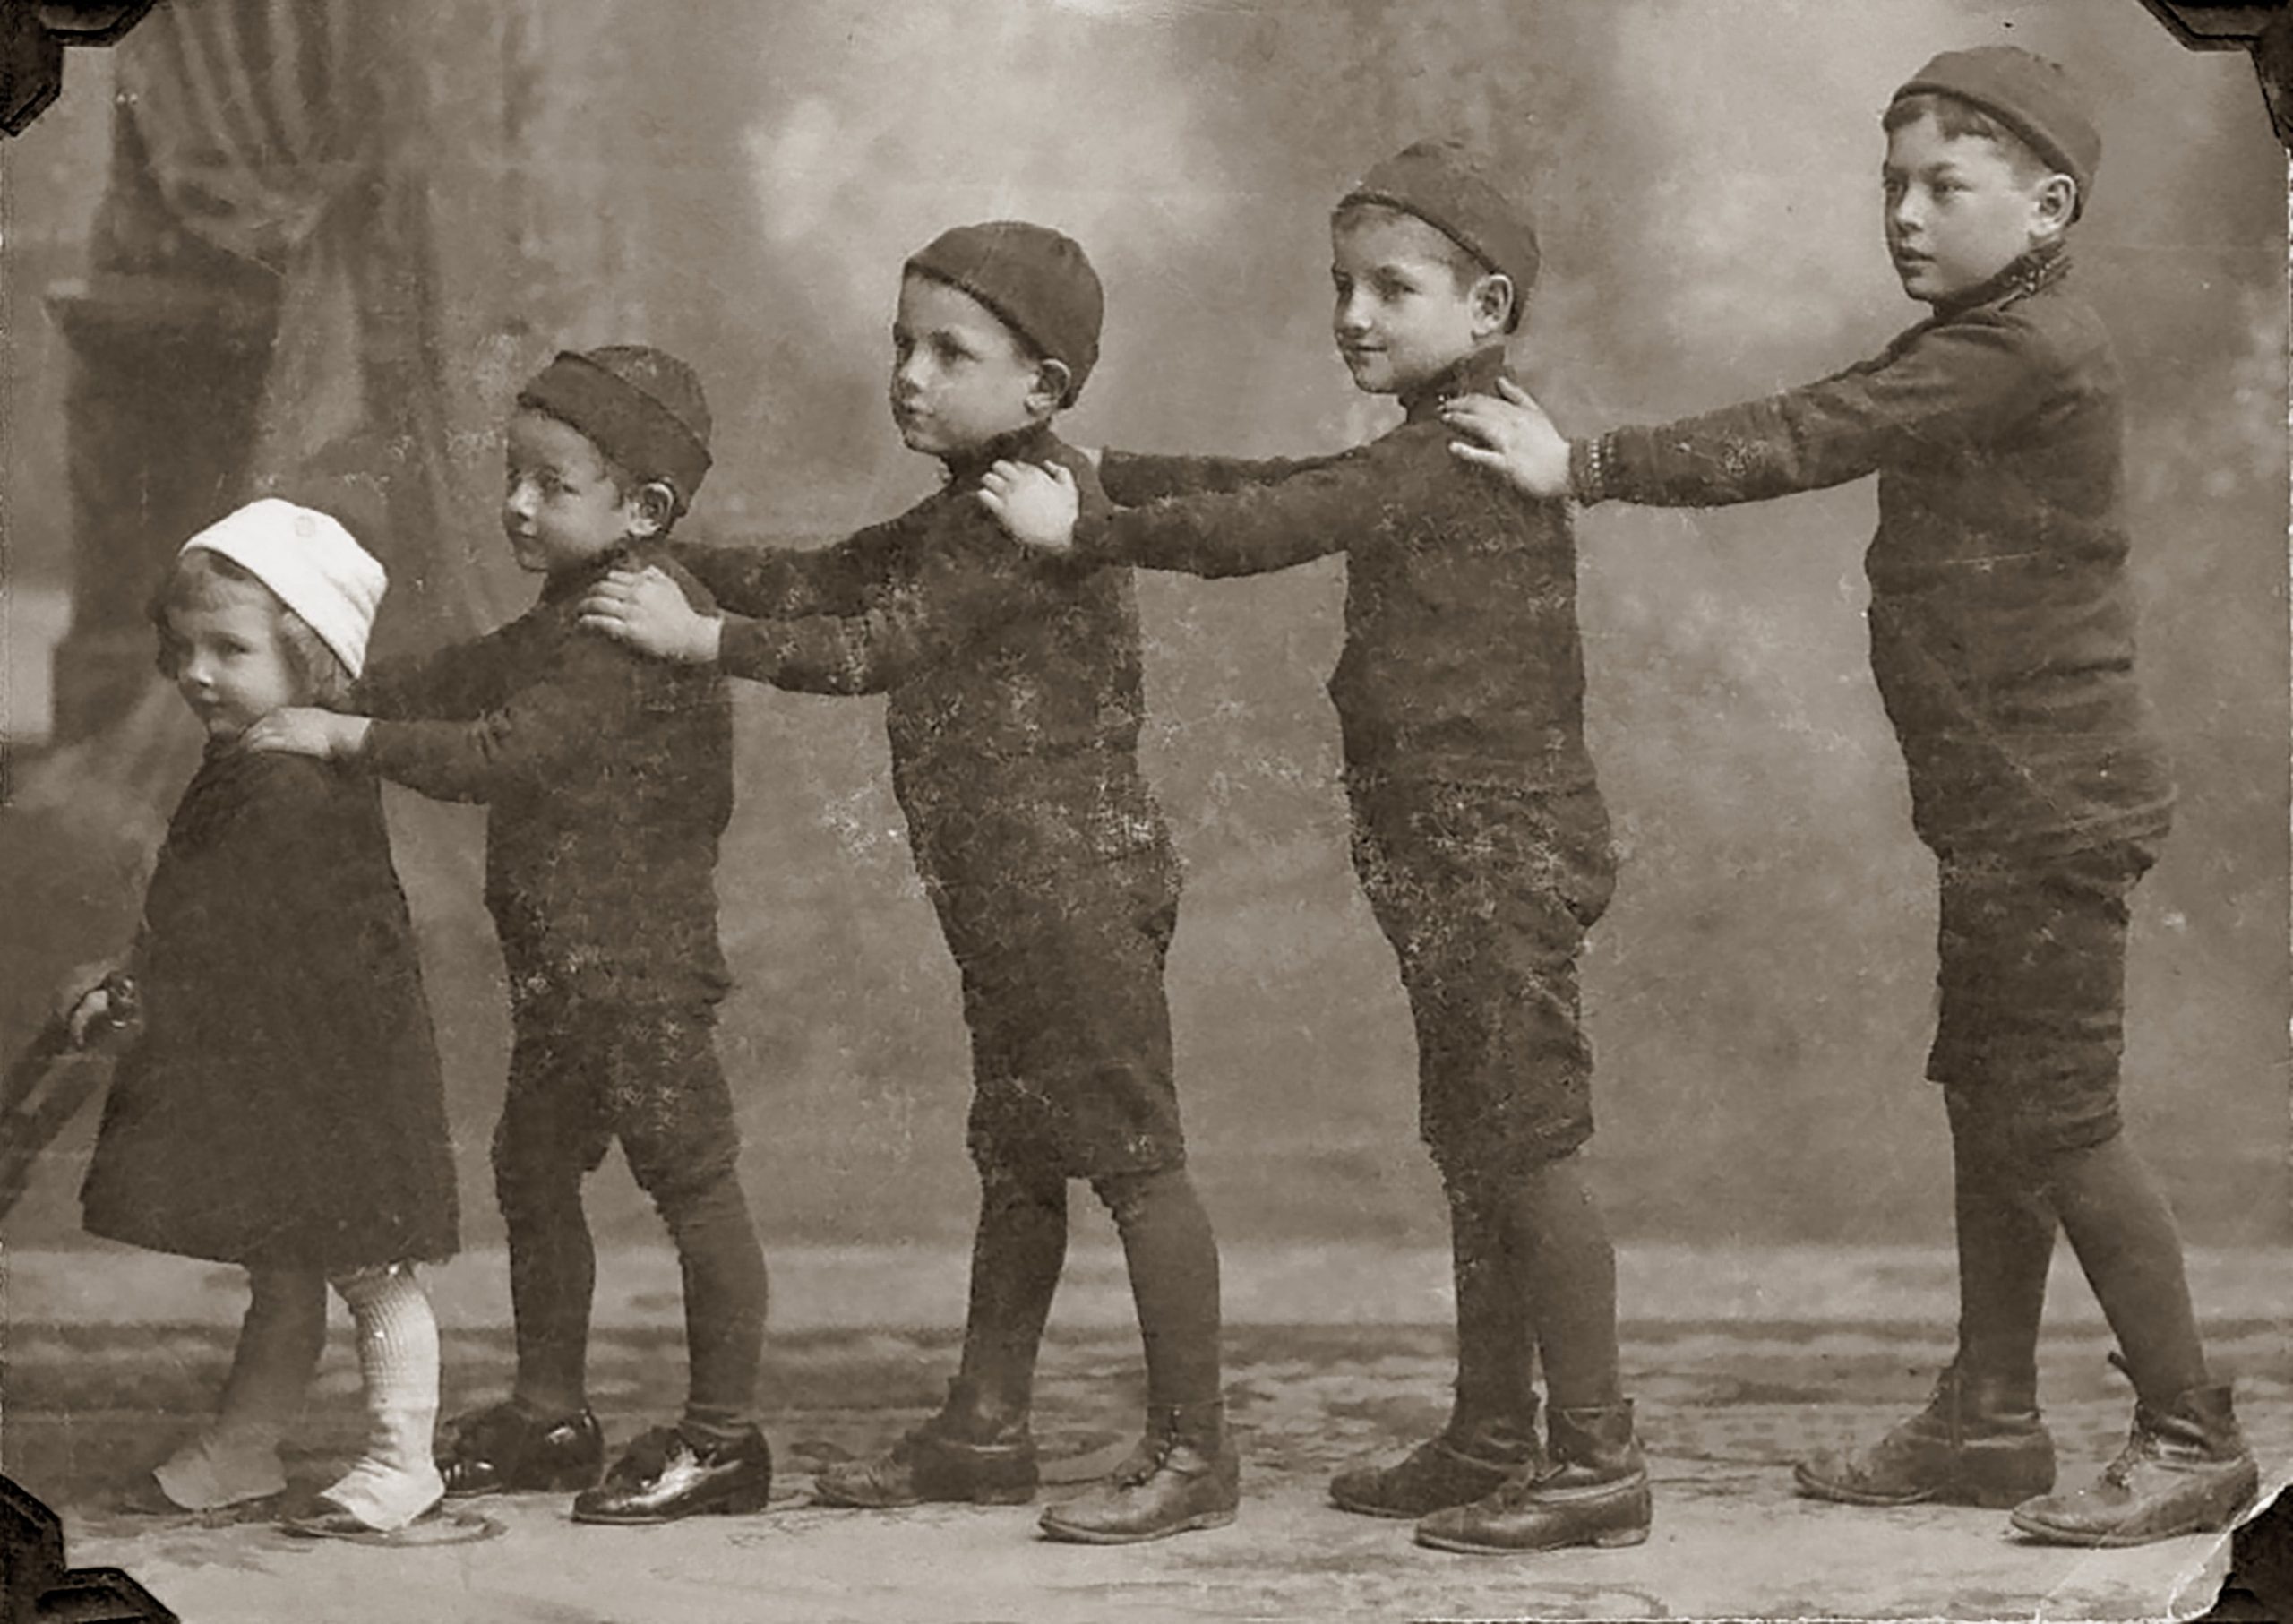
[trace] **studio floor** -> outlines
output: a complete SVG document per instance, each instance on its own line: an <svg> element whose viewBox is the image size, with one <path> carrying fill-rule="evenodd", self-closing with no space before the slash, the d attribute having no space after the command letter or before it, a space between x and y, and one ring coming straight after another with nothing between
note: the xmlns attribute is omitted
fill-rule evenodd
<svg viewBox="0 0 2293 1624"><path fill-rule="evenodd" d="M935 1508L874 1515L808 1508L805 1480L822 1463L880 1446L932 1406L953 1362L964 1259L944 1249L779 1249L764 1416L781 1468L770 1511L639 1531L579 1527L550 1496L469 1500L399 1550L297 1540L268 1526L140 1517L117 1508L120 1491L197 1416L221 1377L243 1295L231 1271L116 1250L8 1253L0 1463L64 1514L71 1565L125 1567L186 1621L648 1621L1169 1620L1801 1617L2146 1620L2202 1613L2220 1588L2227 1539L2194 1537L2125 1552L2044 1549L2009 1538L2002 1513L1942 1508L1871 1512L1795 1499L1789 1466L1808 1448L1873 1432L1919 1402L1949 1349L1950 1258L1920 1249L1626 1247L1619 1260L1627 1366L1656 1485L1656 1527L1641 1548L1514 1559L1457 1558L1414 1547L1408 1528L1329 1508L1322 1484L1341 1463L1393 1449L1439 1422L1448 1371L1445 1255L1411 1249L1237 1246L1226 1258L1230 1405L1245 1455L1245 1506L1232 1527L1115 1551L1043 1542L1027 1508ZM1038 1416L1054 1498L1107 1468L1126 1446L1139 1397L1136 1338L1115 1259L1078 1244L1043 1359ZM2293 1466L2293 1379L2280 1255L2257 1250L2196 1253L2192 1274L2217 1365L2237 1380L2241 1413L2275 1487ZM683 1379L674 1264L663 1249L632 1249L602 1259L592 1394L616 1441L675 1408ZM2131 1404L2090 1296L2064 1265L2053 1288L2041 1383L2068 1479L2096 1471L2120 1442ZM498 1393L511 1364L502 1257L478 1251L435 1273L450 1408ZM355 1448L359 1425L347 1327L339 1327L289 1469L315 1487Z"/></svg>

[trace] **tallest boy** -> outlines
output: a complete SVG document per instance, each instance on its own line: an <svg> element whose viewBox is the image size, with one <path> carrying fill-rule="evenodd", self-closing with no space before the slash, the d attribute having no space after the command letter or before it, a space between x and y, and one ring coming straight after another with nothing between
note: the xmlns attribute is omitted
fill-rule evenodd
<svg viewBox="0 0 2293 1624"><path fill-rule="evenodd" d="M1939 55L1896 92L1884 118L1885 243L1904 290L1933 312L1873 359L1804 388L1687 420L1567 443L1524 395L1455 402L1448 420L1483 445L1456 448L1533 494L1696 507L1758 500L1878 475L1879 527L1867 555L1872 670L1906 758L1915 829L1939 860L1940 1015L1928 1075L1944 1087L1953 1142L1961 1293L1958 1348L1928 1406L1867 1448L1802 1463L1799 1487L1811 1497L1875 1507L1935 1501L2014 1508L2013 1525L2032 1538L2083 1544L2127 1544L2227 1525L2254 1491L2257 1468L2201 1345L2172 1214L2122 1133L2118 1097L2129 893L2167 832L2174 795L2136 681L2123 454L2124 386L2107 331L2078 294L2065 241L2093 182L2101 141L2081 98L2058 66L2015 48L1993 47ZM2053 1496L2054 1446L2037 1413L2035 1352L2057 1221L2103 1309L2138 1397L2128 1445L2090 1488Z"/></svg>

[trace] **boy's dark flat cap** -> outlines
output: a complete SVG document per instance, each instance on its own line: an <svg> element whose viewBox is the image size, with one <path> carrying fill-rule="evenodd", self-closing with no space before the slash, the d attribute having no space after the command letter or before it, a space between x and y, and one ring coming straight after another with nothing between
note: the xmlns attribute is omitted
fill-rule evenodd
<svg viewBox="0 0 2293 1624"><path fill-rule="evenodd" d="M690 366L666 352L643 346L607 346L586 352L562 352L519 393L519 404L540 409L571 425L639 481L664 480L674 489L680 508L689 504L710 465L711 418L700 380Z"/></svg>
<svg viewBox="0 0 2293 1624"><path fill-rule="evenodd" d="M1980 107L2011 128L2044 159L2076 180L2082 206L2101 158L2101 141L2083 92L2065 70L2057 64L2015 47L1987 46L1938 55L1895 92L1890 105L1919 92L1947 96Z"/></svg>
<svg viewBox="0 0 2293 1624"><path fill-rule="evenodd" d="M1397 209L1428 221L1490 268L1514 281L1516 315L1535 281L1542 259L1530 211L1491 177L1481 161L1459 142L1430 140L1415 142L1370 169L1341 200L1339 206L1367 202Z"/></svg>
<svg viewBox="0 0 2293 1624"><path fill-rule="evenodd" d="M948 230L909 258L905 270L948 283L980 301L1045 357L1064 364L1071 379L1061 405L1071 405L1098 357L1104 300L1101 281L1080 245L1061 232L1029 222L1004 220L957 227Z"/></svg>

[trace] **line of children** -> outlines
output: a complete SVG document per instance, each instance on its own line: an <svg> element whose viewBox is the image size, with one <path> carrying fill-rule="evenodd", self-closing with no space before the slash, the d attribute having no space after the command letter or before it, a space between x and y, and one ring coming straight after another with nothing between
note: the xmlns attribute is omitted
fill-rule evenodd
<svg viewBox="0 0 2293 1624"><path fill-rule="evenodd" d="M2172 791L2133 682L2118 384L2106 335L2068 289L2064 236L2099 158L2091 121L2050 64L1998 49L1939 56L1902 90L1886 116L1888 239L1904 288L1935 313L1869 364L1768 401L1569 443L1503 370L1539 267L1525 211L1460 148L1421 142L1378 166L1331 216L1335 339L1358 388L1397 397L1404 422L1333 458L1248 461L1112 453L1095 461L1052 430L1099 351L1103 298L1081 248L1059 233L1011 220L957 228L902 268L889 404L909 447L943 463L947 484L920 505L818 553L665 544L709 465L708 410L691 370L657 350L563 355L527 388L511 425L504 526L520 563L547 577L535 611L415 669L370 676L350 703L380 572L331 520L262 503L187 547L161 612L166 663L218 741L171 829L140 958L150 1025L116 1086L86 1197L90 1228L147 1244L247 1262L253 1305L220 1415L159 1480L177 1504L217 1505L275 1492L281 1400L309 1375L331 1276L358 1315L375 1429L368 1453L305 1525L321 1533L392 1528L442 1492L578 1489L574 1515L622 1523L762 1508L771 1457L751 1418L766 1278L735 1171L738 1129L709 1035L725 982L712 888L717 841L730 812L729 721L719 673L828 694L886 693L894 785L961 974L975 1095L967 1127L983 1188L961 1363L941 1410L881 1454L820 1475L819 1498L866 1508L1032 1499L1040 1480L1029 1424L1035 1362L1067 1246L1068 1181L1089 1181L1115 1216L1131 1277L1147 1369L1146 1435L1105 1484L1047 1510L1054 1539L1128 1542L1231 1521L1239 1467L1223 1414L1216 1250L1184 1160L1163 980L1179 872L1140 768L1139 626L1126 564L1237 576L1343 552L1348 559L1344 652L1329 683L1343 732L1354 862L1395 953L1419 1035L1421 1129L1443 1178L1451 1219L1458 1334L1447 1425L1402 1459L1340 1473L1339 1507L1414 1522L1421 1543L1488 1552L1638 1543L1651 1525L1648 1475L1619 1371L1613 1250L1575 1155L1593 1131L1576 960L1615 876L1584 730L1575 547L1567 501L1704 505L1880 477L1882 522L1870 554L1874 668L1911 768L1917 829L1942 866L1942 1010L1929 1074L1945 1089L1958 1194L1960 1346L1928 1408L1869 1448L1804 1463L1808 1495L1857 1503L2012 1505L2025 1533L2079 1543L2127 1543L2226 1525L2257 1472L2205 1364L2169 1213L2126 1145L2117 1111L2126 898L2168 824ZM508 1401L465 1418L440 1458L413 1456L436 1411L436 1338L409 1262L454 1245L442 1105L374 776L489 806L487 895L502 937L518 1035L494 1156L509 1224L518 1384ZM599 1485L602 1439L583 1382L593 1260L580 1187L614 1139L663 1212L685 1281L691 1395L679 1425L645 1434ZM2123 1348L2139 1397L2128 1448L2093 1489L2050 1499L2053 1451L2035 1407L2035 1345L2055 1223L2067 1231ZM310 1188L279 1177L273 1121L301 1123ZM251 1152L271 1177L207 1184ZM215 1167L162 1189L196 1145Z"/></svg>
<svg viewBox="0 0 2293 1624"><path fill-rule="evenodd" d="M459 1222L441 1077L406 901L391 864L376 785L365 777L239 747L249 726L278 707L342 700L361 671L371 623L387 584L383 569L330 516L269 498L237 511L185 542L153 605L161 668L206 730L206 751L172 818L150 883L132 966L142 992L142 1027L116 1067L82 1195L89 1231L152 1250L244 1266L251 1297L216 1416L152 1473L164 1503L198 1512L271 1515L287 1486L279 1446L296 1421L324 1346L330 1283L354 1317L369 1432L362 1456L309 1507L288 1507L288 1525L306 1534L386 1534L431 1510L445 1488L431 1456L440 1385L438 1329L414 1266L453 1255ZM101 988L78 998L70 1014L75 1035L103 1017L109 997Z"/></svg>
<svg viewBox="0 0 2293 1624"><path fill-rule="evenodd" d="M685 549L678 555L731 614L698 614L663 576L617 571L590 597L587 623L650 652L803 692L886 695L893 783L961 982L975 1066L968 1139L983 1187L961 1363L943 1408L881 1456L823 1472L816 1496L827 1504L876 1509L931 1500L1026 1501L1039 1482L1029 1419L1036 1355L1067 1248L1069 1180L1086 1180L1114 1216L1129 1268L1147 1368L1146 1435L1106 1484L1044 1511L1041 1527L1054 1540L1128 1543L1231 1522L1239 1499L1239 1463L1224 1423L1219 1356L1219 1267L1213 1233L1186 1167L1163 975L1180 893L1176 855L1137 756L1143 703L1138 617L1129 572L1034 559L1003 536L975 496L987 468L1006 457L1057 462L1098 498L1088 465L1056 437L1052 420L1076 400L1097 357L1104 304L1101 282L1078 244L1042 226L1002 220L948 230L905 263L893 329L890 412L906 445L944 464L945 486L906 512L816 553Z"/></svg>
<svg viewBox="0 0 2293 1624"><path fill-rule="evenodd" d="M1992 47L1940 55L1898 90L1885 116L1885 243L1904 290L1933 313L1871 360L1807 387L1671 424L1566 441L1524 394L1453 402L1459 454L1542 498L1698 506L1760 500L1878 475L1879 527L1868 554L1872 667L1908 765L1914 828L1938 859L1940 1014L1927 1074L1943 1087L1953 1145L1961 1297L1957 1352L1927 1407L1868 1448L1804 1461L1796 1480L1808 1496L1873 1507L1933 1501L2010 1508L2013 1527L2039 1541L2117 1546L2227 1526L2255 1491L2258 1470L2199 1339L2172 1213L2123 1136L2118 1104L2128 895L2168 828L2173 795L2168 763L2137 686L2125 500L2123 383L2107 331L2078 294L2065 241L2092 186L2101 142L2080 97L2059 67L2016 48ZM2096 1483L2054 1495L2055 1454L2036 1404L2036 1345L2057 1223L2102 1307L2137 1395L2130 1440Z"/></svg>
<svg viewBox="0 0 2293 1624"><path fill-rule="evenodd" d="M485 890L507 969L515 1044L492 1158L509 1244L518 1374L509 1399L459 1419L442 1458L449 1493L577 1489L572 1515L587 1522L638 1523L762 1508L770 1496L771 1456L753 1415L767 1298L766 1267L738 1178L739 1123L712 1044L716 1006L729 985L717 935L714 864L732 802L730 701L714 674L649 661L577 628L577 606L591 586L623 563L662 567L705 602L664 546L709 468L709 416L698 378L675 357L639 346L560 355L522 390L510 424L502 528L520 567L545 578L536 607L485 637L366 681L356 697L363 715L290 707L250 729L247 747L340 759L434 796L488 805ZM595 1265L580 1186L615 1140L670 1231L683 1274L690 1394L680 1422L640 1435L598 1482L605 1445L584 1381Z"/></svg>
<svg viewBox="0 0 2293 1624"><path fill-rule="evenodd" d="M1007 459L989 472L985 500L1020 538L1088 557L1216 577L1279 570L1338 551L1348 557L1345 644L1328 687L1342 730L1357 872L1396 954L1418 1032L1421 1130L1440 1171L1450 1209L1457 1304L1458 1372L1448 1424L1396 1465L1341 1473L1330 1494L1346 1510L1417 1520L1417 1540L1442 1550L1509 1551L1645 1541L1652 1519L1648 1478L1619 1374L1612 1248L1575 1154L1591 1136L1591 1054L1580 1018L1576 958L1614 885L1609 824L1584 737L1575 553L1567 511L1559 501L1522 498L1448 457L1441 404L1498 380L1540 263L1531 219L1458 146L1428 142L1381 163L1340 200L1332 216L1335 339L1358 389L1399 398L1405 421L1388 434L1340 456L1301 463L1105 454L1100 474L1121 509L1078 520L1072 477ZM1534 1378L1540 1352L1550 1405L1542 1442Z"/></svg>

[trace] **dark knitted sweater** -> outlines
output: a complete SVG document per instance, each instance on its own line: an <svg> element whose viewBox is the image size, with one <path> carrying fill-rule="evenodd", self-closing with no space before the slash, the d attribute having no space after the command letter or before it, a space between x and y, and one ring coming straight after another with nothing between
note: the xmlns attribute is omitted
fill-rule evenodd
<svg viewBox="0 0 2293 1624"><path fill-rule="evenodd" d="M609 569L657 564L675 574L698 606L708 597L657 546L639 546L549 577L535 608L492 633L412 666L369 675L358 700L374 721L363 756L374 771L433 797L488 805L485 890L517 998L549 993L623 1000L715 998L728 984L718 941L714 867L732 801L730 707L715 673L649 659L577 624L580 598Z"/></svg>
<svg viewBox="0 0 2293 1624"><path fill-rule="evenodd" d="M1916 829L1937 850L2075 847L2162 835L2174 799L2165 752L2153 735L2134 675L2134 603L2127 570L2121 377L2107 331L2074 289L2065 256L2032 255L1901 335L1877 357L1810 385L1658 427L1623 428L1571 448L1580 497L1696 507L1757 500L1878 475L1879 524L1866 556L1873 674L1906 756Z"/></svg>
<svg viewBox="0 0 2293 1624"><path fill-rule="evenodd" d="M1438 406L1452 395L1490 389L1502 374L1501 351L1474 356L1427 389L1404 399L1404 423L1378 439L1331 458L1265 461L1107 453L1102 470L1109 495L1125 505L1099 524L1078 524L1078 546L1089 555L1215 578L1274 571L1339 551L1347 556L1344 649L1329 683L1351 769L1379 775L1560 794L1594 786L1583 727L1584 682L1573 536L1565 504L1532 500L1451 457Z"/></svg>
<svg viewBox="0 0 2293 1624"><path fill-rule="evenodd" d="M892 775L923 873L940 883L1018 896L1031 873L1165 848L1168 836L1137 758L1143 703L1139 628L1129 572L1035 555L1008 537L975 497L980 476L998 456L1063 465L1075 474L1089 512L1106 505L1089 464L1044 426L950 463L947 485L900 516L817 551L743 547L680 548L679 556L727 612L719 657L724 672L794 691L836 694L886 693Z"/></svg>

